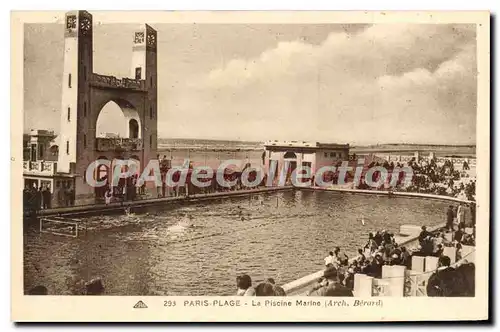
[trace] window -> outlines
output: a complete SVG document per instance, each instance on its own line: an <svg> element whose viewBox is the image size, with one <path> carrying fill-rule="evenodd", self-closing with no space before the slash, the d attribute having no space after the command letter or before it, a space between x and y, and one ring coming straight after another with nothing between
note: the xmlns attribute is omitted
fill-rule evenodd
<svg viewBox="0 0 500 332"><path fill-rule="evenodd" d="M57 189L58 188L60 187L60 181L56 181L55 184Z"/></svg>
<svg viewBox="0 0 500 332"><path fill-rule="evenodd" d="M134 139L139 137L139 126L137 120L133 119L132 118L129 122L129 138L130 138Z"/></svg>
<svg viewBox="0 0 500 332"><path fill-rule="evenodd" d="M39 150L38 157L39 160L43 160L44 156L44 146L45 145L41 144L39 145L38 146Z"/></svg>
<svg viewBox="0 0 500 332"><path fill-rule="evenodd" d="M324 152L324 157L327 158L328 157L328 153L326 152Z"/></svg>
<svg viewBox="0 0 500 332"><path fill-rule="evenodd" d="M87 143L86 136L84 133L83 138L83 142L84 148L87 148Z"/></svg>
<svg viewBox="0 0 500 332"><path fill-rule="evenodd" d="M153 108L154 107L150 106L150 119L153 119Z"/></svg>
<svg viewBox="0 0 500 332"><path fill-rule="evenodd" d="M142 68L140 67L136 67L135 70L135 79L141 79L142 73Z"/></svg>
<svg viewBox="0 0 500 332"><path fill-rule="evenodd" d="M67 121L70 122L71 116L71 111L70 107L68 107L67 112Z"/></svg>
<svg viewBox="0 0 500 332"><path fill-rule="evenodd" d="M151 75L150 80L150 87L153 87L153 78Z"/></svg>
<svg viewBox="0 0 500 332"><path fill-rule="evenodd" d="M69 73L68 76L68 87L71 88L71 82L72 84L71 79L71 73Z"/></svg>
<svg viewBox="0 0 500 332"><path fill-rule="evenodd" d="M85 101L84 103L84 117L86 117L87 113L87 105Z"/></svg>
<svg viewBox="0 0 500 332"><path fill-rule="evenodd" d="M66 152L69 156L69 141L66 141Z"/></svg>
<svg viewBox="0 0 500 332"><path fill-rule="evenodd" d="M334 152L330 152L330 156L331 158L335 157L335 153Z"/></svg>

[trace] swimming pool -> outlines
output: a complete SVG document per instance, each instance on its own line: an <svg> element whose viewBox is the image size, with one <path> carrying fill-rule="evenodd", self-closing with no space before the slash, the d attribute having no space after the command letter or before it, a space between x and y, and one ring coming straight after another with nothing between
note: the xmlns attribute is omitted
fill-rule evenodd
<svg viewBox="0 0 500 332"><path fill-rule="evenodd" d="M357 248L365 244L370 231L386 229L397 233L401 224L435 225L444 221L445 210L449 203L434 200L339 193L323 191L300 190L279 192L181 205L170 205L164 208L152 208L139 214L90 217L84 220L88 230L76 239L47 234L39 234L35 226L24 233L24 290L40 284L46 286L51 294L64 295L72 294L75 281L101 276L104 281L107 295L231 295L235 293L235 276L242 273L250 274L255 283L271 276L281 285L323 268L323 257L336 246L341 246L350 257L356 253ZM186 215L191 216L191 221L186 223ZM365 218L365 225L360 221Z"/></svg>

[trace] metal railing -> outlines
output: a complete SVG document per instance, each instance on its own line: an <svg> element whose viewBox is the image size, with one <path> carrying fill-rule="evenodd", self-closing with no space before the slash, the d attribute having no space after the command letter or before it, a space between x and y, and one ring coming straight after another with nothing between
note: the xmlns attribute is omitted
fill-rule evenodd
<svg viewBox="0 0 500 332"><path fill-rule="evenodd" d="M56 173L57 171L57 162L55 161L23 161L23 172L26 173L35 173L39 174L52 175Z"/></svg>

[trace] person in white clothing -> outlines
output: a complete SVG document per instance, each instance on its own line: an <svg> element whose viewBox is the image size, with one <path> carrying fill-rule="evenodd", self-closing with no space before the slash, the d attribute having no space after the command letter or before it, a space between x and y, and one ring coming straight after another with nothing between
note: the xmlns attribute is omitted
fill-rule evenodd
<svg viewBox="0 0 500 332"><path fill-rule="evenodd" d="M110 189L108 189L105 194L105 204L108 205L111 203L112 198L112 194Z"/></svg>
<svg viewBox="0 0 500 332"><path fill-rule="evenodd" d="M333 252L330 251L328 256L324 259L325 263L325 266L327 266L331 264L332 264L333 266L336 261L336 257L335 257Z"/></svg>

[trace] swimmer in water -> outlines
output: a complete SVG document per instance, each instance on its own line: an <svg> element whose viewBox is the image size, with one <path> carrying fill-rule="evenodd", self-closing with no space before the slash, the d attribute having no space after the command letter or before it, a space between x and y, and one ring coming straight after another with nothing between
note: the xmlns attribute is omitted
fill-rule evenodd
<svg viewBox="0 0 500 332"><path fill-rule="evenodd" d="M362 217L357 220L361 221L362 225L364 226L368 220L367 218L363 217Z"/></svg>
<svg viewBox="0 0 500 332"><path fill-rule="evenodd" d="M185 223L185 227L188 228L193 228L197 227L193 224L192 220L192 216L187 214L186 213L187 221Z"/></svg>

